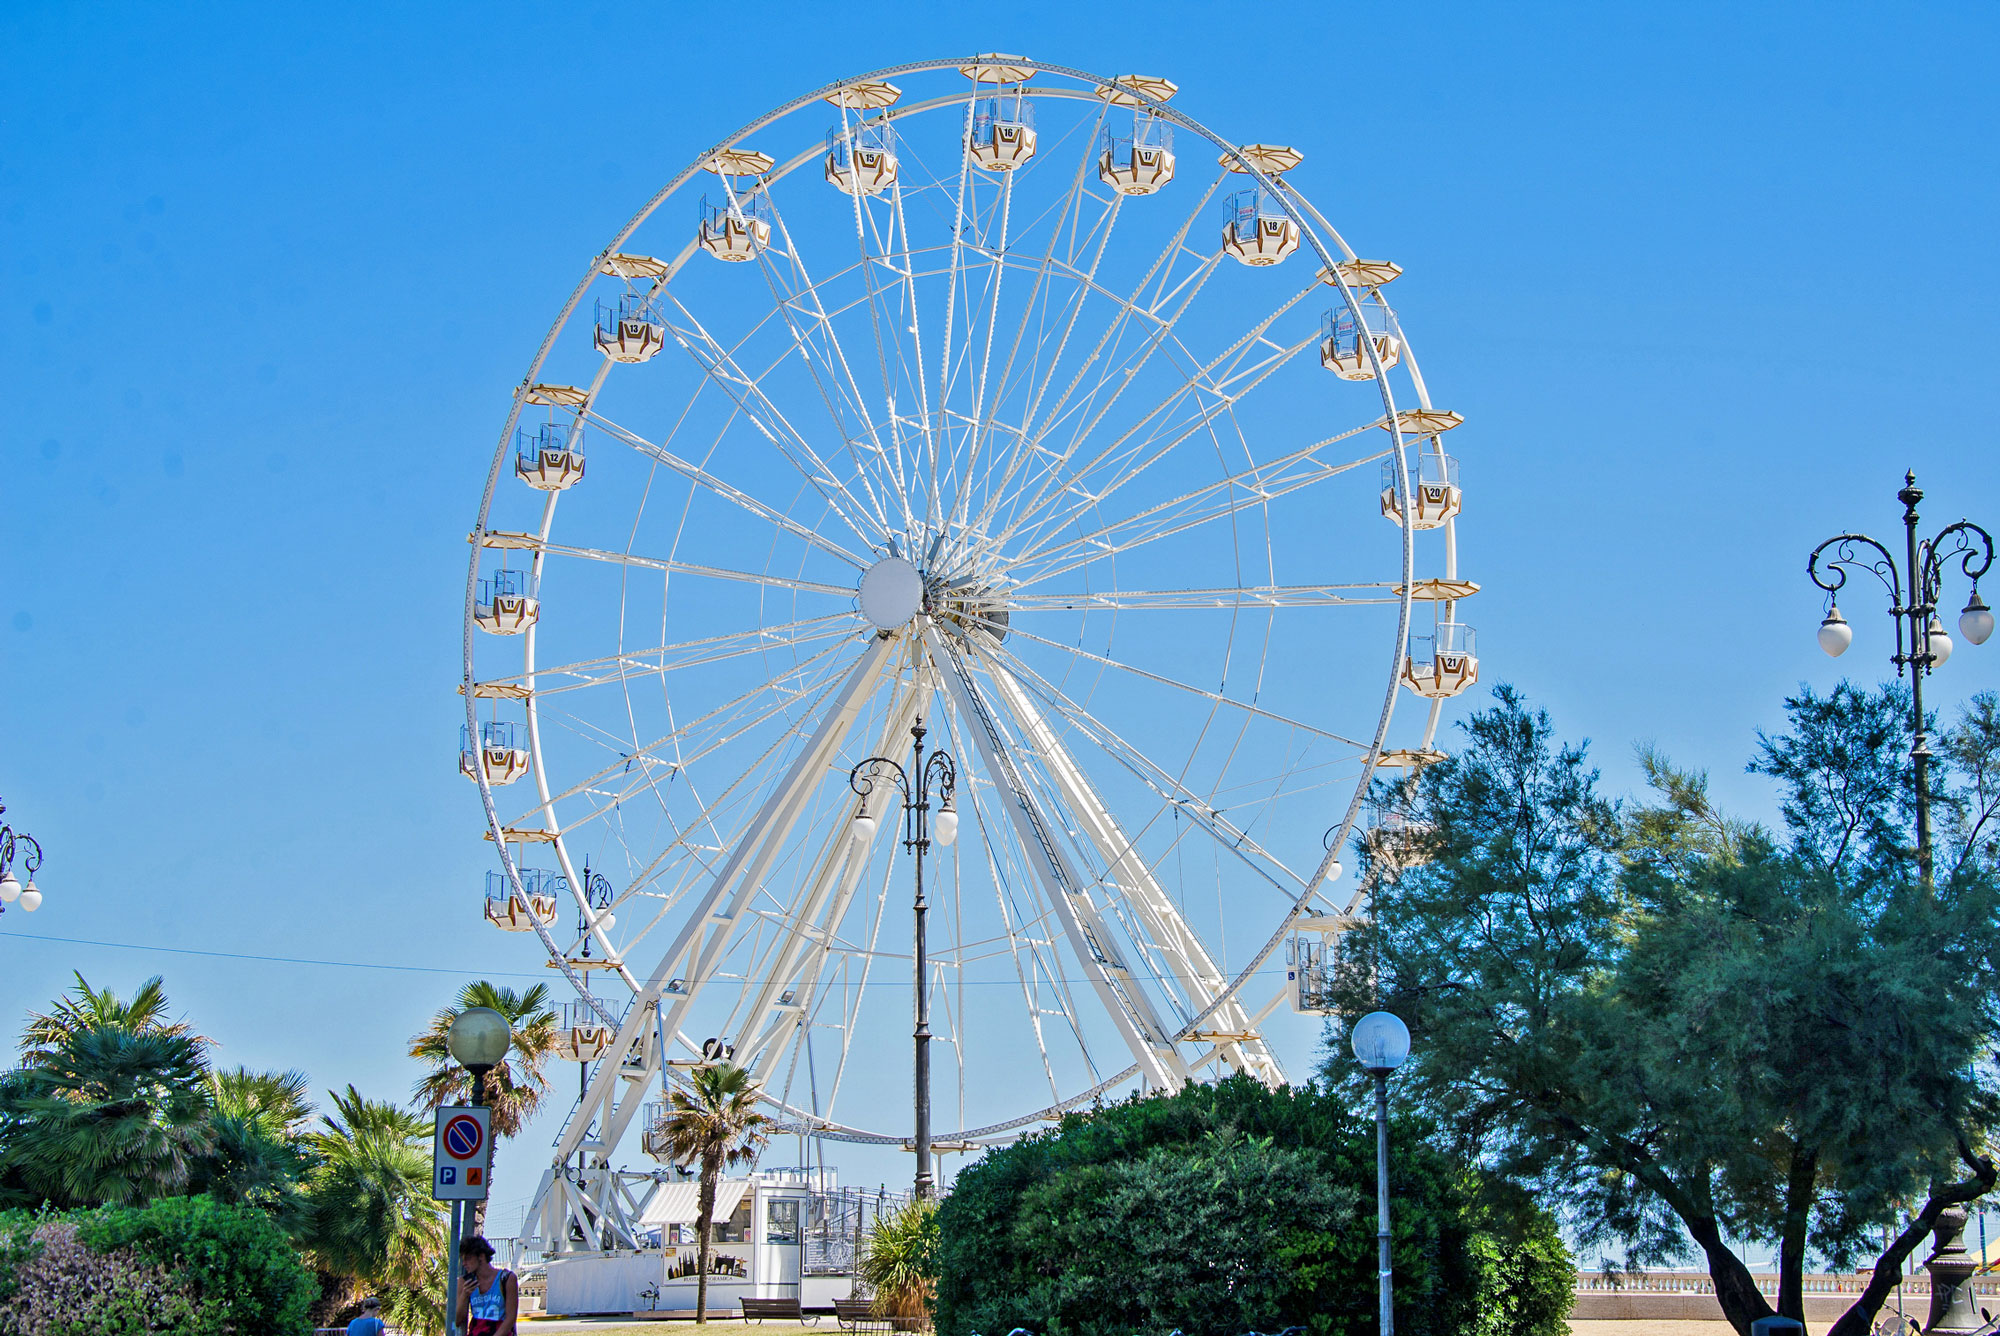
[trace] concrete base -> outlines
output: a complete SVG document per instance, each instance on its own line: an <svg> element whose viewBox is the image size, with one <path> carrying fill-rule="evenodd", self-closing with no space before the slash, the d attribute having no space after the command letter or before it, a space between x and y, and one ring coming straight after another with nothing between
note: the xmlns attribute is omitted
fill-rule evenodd
<svg viewBox="0 0 2000 1336"><path fill-rule="evenodd" d="M1573 1321L1601 1320L1624 1321L1725 1321L1724 1316L1715 1295L1700 1293L1657 1293L1606 1291L1580 1291L1568 1316ZM1803 1295L1804 1320L1811 1325L1830 1324L1848 1310L1858 1296L1851 1294Z"/></svg>

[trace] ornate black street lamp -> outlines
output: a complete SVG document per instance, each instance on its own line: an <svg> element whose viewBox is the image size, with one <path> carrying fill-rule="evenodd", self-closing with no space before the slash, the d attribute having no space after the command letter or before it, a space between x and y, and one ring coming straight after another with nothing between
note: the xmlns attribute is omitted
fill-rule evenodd
<svg viewBox="0 0 2000 1336"><path fill-rule="evenodd" d="M1865 534L1846 533L1822 542L1809 556L1808 573L1814 583L1828 593L1828 609L1818 634L1820 647L1831 656L1841 655L1853 640L1853 631L1840 612L1836 601L1850 570L1869 570L1883 583L1890 596L1890 614L1896 630L1896 650L1891 660L1901 675L1907 666L1912 682L1912 758L1917 801L1917 839L1920 876L1928 884L1933 870L1930 835L1927 737L1922 690L1923 678L1949 658L1954 646L1935 610L1945 567L1955 560L1972 583L1970 597L1959 618L1960 632L1974 645L1984 644L1994 629L1994 615L1978 594L1977 582L1993 562L1993 539L1983 528L1963 520L1945 527L1929 540L1918 539L1918 503L1924 496L1910 471L1896 497L1905 507L1906 540L1903 566L1886 546Z"/></svg>
<svg viewBox="0 0 2000 1336"><path fill-rule="evenodd" d="M926 929L927 911L923 879L924 861L931 844L933 825L929 817L932 791L937 790L941 805L934 824L936 843L948 847L955 839L958 819L954 804L956 765L949 753L936 749L926 762L922 719L912 726L913 762L908 772L888 757L871 757L852 767L850 785L863 801L851 825L854 841L865 844L874 834L879 818L870 812L870 799L878 782L891 779L904 802L904 848L915 854L914 941L915 971L915 1116L914 1147L917 1163L914 1191L919 1199L932 1197L930 1114L929 1000Z"/></svg>
<svg viewBox="0 0 2000 1336"><path fill-rule="evenodd" d="M23 911L32 913L40 906L43 897L33 878L43 862L42 848L36 840L24 832L18 832L10 825L0 822L0 913L4 913L8 905L18 904ZM26 880L17 879L13 869L17 854ZM0 815L6 811L4 804L0 804Z"/></svg>

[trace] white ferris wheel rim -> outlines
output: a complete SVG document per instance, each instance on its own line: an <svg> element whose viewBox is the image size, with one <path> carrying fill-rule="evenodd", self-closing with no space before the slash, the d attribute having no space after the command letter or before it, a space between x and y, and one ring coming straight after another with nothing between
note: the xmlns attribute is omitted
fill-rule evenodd
<svg viewBox="0 0 2000 1336"><path fill-rule="evenodd" d="M831 83L770 110L697 158L650 199L598 254L563 306L514 393L482 497L467 582L464 621L464 686L468 727L477 730L474 606L484 547L495 498L527 400L561 334L574 320L589 290L636 231L696 179L715 155L741 146L764 129L844 89L897 77L959 68L983 58L965 57L892 66ZM1026 61L1038 74L1076 80L1083 88L1029 84L1024 91L1032 98L1094 98L1111 88L1138 99L1148 113L1236 158L1243 174L1265 188L1299 227L1301 238L1350 309L1359 312L1359 297L1338 265L1359 258L1312 204L1280 178L1269 175L1238 147L1184 114L1119 81L1066 67ZM1368 778L1383 752L1398 693L1398 681L1410 630L1415 567L1412 528L1401 525L1402 569L1397 593L1398 617L1382 704L1358 781L1339 815L1324 862L1258 951L1230 976L1225 988L1181 1027L1180 1040L1235 1000L1275 950L1348 839L1365 798ZM1136 1072L1136 1065L1062 1101L988 1127L939 1134L941 1138L974 1140L1028 1125L1116 1086ZM483 769L475 775L490 831L513 889L520 892L520 874L491 784ZM887 1143L905 1138L837 1123L774 1099L780 1109L823 1135ZM1404 469L1406 435L1390 379L1378 369L1375 380L1399 469ZM554 963L583 997L596 1000L581 972L570 963L567 950L541 922L532 924ZM535 772L545 807L550 800L532 708L529 715ZM1432 407L1406 340L1402 346L1418 408ZM553 839L573 894L583 895L559 831ZM553 496L545 513L536 569L550 550L549 523L555 509ZM1422 740L1427 747L1436 727L1439 704L1431 702ZM960 95L912 105L905 116L937 105L967 101ZM616 973L636 994L642 987L621 961ZM817 154L810 149L785 165L780 178ZM592 383L592 397L610 370L608 361ZM605 952L617 955L610 938L599 936ZM907 602L907 591L897 593L896 602Z"/></svg>

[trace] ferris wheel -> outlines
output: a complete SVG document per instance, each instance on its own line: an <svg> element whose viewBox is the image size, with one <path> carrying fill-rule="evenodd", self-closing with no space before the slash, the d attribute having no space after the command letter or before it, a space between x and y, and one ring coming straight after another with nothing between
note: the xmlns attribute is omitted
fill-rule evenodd
<svg viewBox="0 0 2000 1336"><path fill-rule="evenodd" d="M465 600L463 773L476 782L499 857L483 907L496 927L535 936L570 984L560 1051L587 1071L527 1228L553 1251L575 1235L636 1247L634 1181L611 1164L635 1124L644 1150L660 1092L693 1067L725 1057L752 1071L785 1129L848 1141L906 1144L914 935L897 796L849 783L856 764L905 753L914 727L957 758L953 843L932 849L926 979L937 1043L939 1146L969 1148L1008 1140L1092 1099L1231 1072L1285 1079L1266 1034L1275 1014L1320 1010L1327 946L1360 906L1336 853L1371 824L1365 800L1377 767L1430 760L1440 706L1479 675L1457 564L1458 466L1442 442L1461 417L1433 404L1386 290L1401 268L1358 256L1289 179L1300 150L1226 141L1174 108L1175 83L987 56L895 67L816 89L762 116L675 176L589 263L514 394L480 504Z"/></svg>

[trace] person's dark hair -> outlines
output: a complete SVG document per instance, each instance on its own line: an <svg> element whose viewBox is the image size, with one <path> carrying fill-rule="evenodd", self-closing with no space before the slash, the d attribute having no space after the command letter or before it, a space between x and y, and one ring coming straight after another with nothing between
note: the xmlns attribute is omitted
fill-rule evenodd
<svg viewBox="0 0 2000 1336"><path fill-rule="evenodd" d="M479 1254L489 1258L495 1255L495 1249L482 1235L472 1235L462 1240L459 1246L460 1255Z"/></svg>

